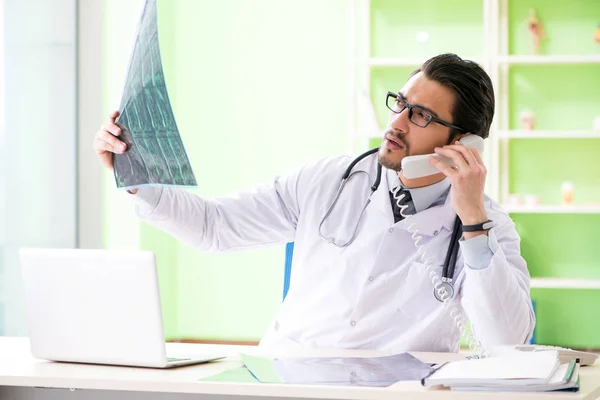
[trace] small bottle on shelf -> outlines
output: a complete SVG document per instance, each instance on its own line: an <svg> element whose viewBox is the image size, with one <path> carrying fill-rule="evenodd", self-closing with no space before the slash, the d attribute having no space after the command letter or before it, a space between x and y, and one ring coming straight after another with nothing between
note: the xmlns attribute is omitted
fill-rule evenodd
<svg viewBox="0 0 600 400"><path fill-rule="evenodd" d="M562 183L561 188L562 204L565 205L572 205L573 203L574 194L573 191L574 191L572 182L567 181Z"/></svg>

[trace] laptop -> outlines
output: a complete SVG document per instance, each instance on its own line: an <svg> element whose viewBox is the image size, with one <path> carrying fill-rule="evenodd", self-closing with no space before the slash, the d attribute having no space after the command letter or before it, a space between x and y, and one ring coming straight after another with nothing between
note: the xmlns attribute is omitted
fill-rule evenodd
<svg viewBox="0 0 600 400"><path fill-rule="evenodd" d="M144 251L89 250L81 249L21 249L19 254L25 295L27 320L32 354L36 358L54 361L159 368L165 368L202 363L225 358L216 354L207 354L192 356L167 356L164 338L161 306L155 257L152 252Z"/></svg>

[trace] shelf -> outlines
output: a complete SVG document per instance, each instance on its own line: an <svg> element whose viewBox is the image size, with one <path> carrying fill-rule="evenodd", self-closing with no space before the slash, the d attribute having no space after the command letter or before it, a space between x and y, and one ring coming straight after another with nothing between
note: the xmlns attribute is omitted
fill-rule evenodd
<svg viewBox="0 0 600 400"><path fill-rule="evenodd" d="M499 63L510 65L518 65L561 64L600 64L600 55L585 55L577 56L555 55L544 56L538 55L528 55L524 56L500 56L498 59Z"/></svg>
<svg viewBox="0 0 600 400"><path fill-rule="evenodd" d="M600 290L600 279L583 279L561 278L531 278L530 283L531 288L563 289L595 289Z"/></svg>
<svg viewBox="0 0 600 400"><path fill-rule="evenodd" d="M504 139L585 139L596 138L600 139L600 133L596 133L592 131L578 130L568 131L570 130L558 130L554 131L548 130L535 130L531 131L513 130L507 131L497 131L498 137Z"/></svg>
<svg viewBox="0 0 600 400"><path fill-rule="evenodd" d="M368 63L369 67L418 67L422 65L428 58L418 59L420 58L369 58ZM480 63L480 60L476 57L474 58L465 58L465 59L474 61Z"/></svg>
<svg viewBox="0 0 600 400"><path fill-rule="evenodd" d="M519 206L503 205L504 210L509 213L543 214L600 214L600 205L576 205L572 206L560 205L549 205L527 206Z"/></svg>

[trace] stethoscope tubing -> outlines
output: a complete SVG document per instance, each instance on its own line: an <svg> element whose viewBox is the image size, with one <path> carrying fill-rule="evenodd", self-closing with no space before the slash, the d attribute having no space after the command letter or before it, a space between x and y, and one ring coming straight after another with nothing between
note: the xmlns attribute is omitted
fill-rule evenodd
<svg viewBox="0 0 600 400"><path fill-rule="evenodd" d="M329 207L319 226L319 235L325 240L340 247L344 247L352 243L355 239L362 215L368 204L370 203L372 194L379 188L381 182L382 172L382 166L378 161L377 165L377 175L375 180L371 186L371 192L361 211L361 215L350 240L343 244L335 243L335 238L322 235L321 230L322 226L326 219L331 213L336 204L347 181L351 175L352 170L358 162L371 155L377 152L380 148L374 148L360 155L354 159L346 169L342 176L342 180L332 203ZM457 215L454 225L452 234L442 271L442 282L452 283L454 275L455 268L459 247L459 242L462 232L462 222Z"/></svg>

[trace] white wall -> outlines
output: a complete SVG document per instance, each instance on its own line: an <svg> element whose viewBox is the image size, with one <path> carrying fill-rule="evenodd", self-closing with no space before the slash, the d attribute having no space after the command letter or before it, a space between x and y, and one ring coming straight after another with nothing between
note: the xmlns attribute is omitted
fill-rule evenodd
<svg viewBox="0 0 600 400"><path fill-rule="evenodd" d="M4 138L5 133L4 124L4 70L4 28L0 29L0 138ZM5 306L4 299L5 295L4 268L2 253L0 253L0 336L4 334L5 326ZM5 191L0 190L0 227L5 226L6 216L6 212L5 207L6 203L5 198ZM4 166L0 164L0 188L5 188L5 174L1 172L5 170ZM0 139L0 160L4 160L6 155L4 141ZM0 0L0 21L4 22L4 2ZM6 239L4 230L0 228L0 243L4 243Z"/></svg>
<svg viewBox="0 0 600 400"><path fill-rule="evenodd" d="M103 0L78 0L77 49L78 81L77 93L78 139L78 245L82 248L102 248L102 224L103 218L102 195L102 171L92 147L93 136L103 123L104 116L102 111L103 97L103 77L102 73L103 61Z"/></svg>
<svg viewBox="0 0 600 400"><path fill-rule="evenodd" d="M18 255L19 247L75 247L77 239L76 214L76 179L77 175L76 152L76 4L75 0L4 0L4 71L5 83L3 93L5 122L0 140L3 150L0 162L1 191L4 195L2 206L3 219L1 241L3 275L4 335L25 335L26 331Z"/></svg>
<svg viewBox="0 0 600 400"><path fill-rule="evenodd" d="M93 137L107 118L108 112L118 108L130 51L132 47L140 12L144 2L143 0L122 0L118 2L103 0L77 0L78 16L77 38L78 88L77 114L78 118L78 247L83 248L126 248L135 249L139 247L139 222L133 213L133 209L122 192L116 189L112 173L101 166L93 150ZM115 7L121 20L106 20L106 7ZM106 41L106 37L115 39Z"/></svg>

